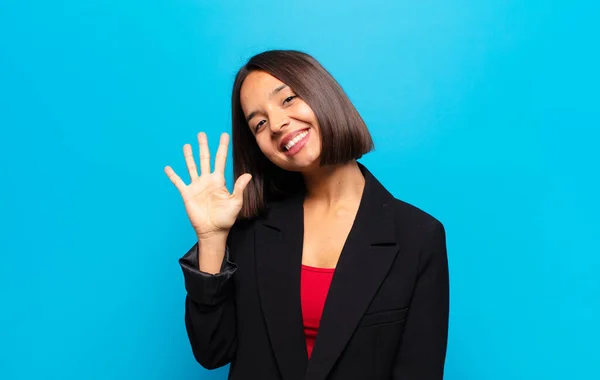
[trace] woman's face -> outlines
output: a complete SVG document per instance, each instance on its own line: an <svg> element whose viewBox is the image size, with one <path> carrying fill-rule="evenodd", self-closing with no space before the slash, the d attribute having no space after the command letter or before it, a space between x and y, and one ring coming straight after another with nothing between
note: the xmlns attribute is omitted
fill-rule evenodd
<svg viewBox="0 0 600 380"><path fill-rule="evenodd" d="M269 160L284 170L302 172L307 172L319 167L319 161L321 153L321 142L320 129L315 115L309 105L296 95L291 88L276 78L263 71L253 71L247 76L242 85L240 95L241 106L249 127L254 136L260 149Z"/></svg>

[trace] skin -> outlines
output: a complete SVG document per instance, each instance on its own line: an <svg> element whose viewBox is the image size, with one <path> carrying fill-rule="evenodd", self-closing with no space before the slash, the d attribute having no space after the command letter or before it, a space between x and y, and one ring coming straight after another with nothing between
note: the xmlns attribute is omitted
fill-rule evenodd
<svg viewBox="0 0 600 380"><path fill-rule="evenodd" d="M278 166L289 171L298 171L304 173L314 172L318 170L318 162L321 152L321 141L319 124L312 109L300 98L295 94L291 88L269 74L259 71L254 71L248 75L241 87L240 98L243 112L248 121L248 125L253 134L260 149L267 158ZM300 153L291 157L285 155L278 143L287 133L308 129L310 134L307 144L302 149Z"/></svg>
<svg viewBox="0 0 600 380"><path fill-rule="evenodd" d="M241 88L240 97L242 108L260 151L273 163L285 170L300 172L303 176L308 190L304 202L304 237L302 263L311 266L327 268L335 268L346 239L351 229L357 212L364 187L364 178L355 160L341 165L319 166L321 152L321 135L318 121L309 105L296 95L290 87L276 78L262 71L254 71L247 76ZM181 194L189 219L198 237L199 253L199 270L209 273L218 273L225 253L226 238L243 204L243 192L251 178L250 174L244 174L237 179L231 194L225 186L224 172L229 140L229 135L225 133L221 135L213 173L210 167L210 154L205 133L199 132L198 137L200 156L200 174L198 171L190 144L184 145L183 151L191 181L187 186L170 166L165 167L166 174ZM281 139L288 134L302 130L309 130L306 145L296 154L289 157L281 147Z"/></svg>

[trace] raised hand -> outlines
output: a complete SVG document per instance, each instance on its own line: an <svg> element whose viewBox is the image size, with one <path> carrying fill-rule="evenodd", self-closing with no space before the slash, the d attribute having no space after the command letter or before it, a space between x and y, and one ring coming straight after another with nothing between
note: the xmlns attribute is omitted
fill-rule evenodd
<svg viewBox="0 0 600 380"><path fill-rule="evenodd" d="M229 141L229 136L226 132L221 135L218 149L216 154L214 171L211 173L210 162L210 156L206 133L200 132L198 136L200 155L200 176L198 172L191 145L185 144L183 150L191 182L187 186L169 165L165 167L165 172L182 196L188 217L197 235L199 240L208 239L216 235L227 234L235 222L243 204L243 192L251 179L251 175L247 173L240 176L235 182L233 193L230 194L226 186L224 174Z"/></svg>

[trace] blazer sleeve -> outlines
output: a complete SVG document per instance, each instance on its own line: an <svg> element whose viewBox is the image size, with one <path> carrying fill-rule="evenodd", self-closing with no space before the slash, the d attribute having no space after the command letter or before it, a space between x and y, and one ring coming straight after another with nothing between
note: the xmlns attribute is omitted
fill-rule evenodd
<svg viewBox="0 0 600 380"><path fill-rule="evenodd" d="M185 305L185 324L187 333L195 359L206 369L214 369L226 365L233 359L237 348L235 317L234 288L234 276L238 266L229 259L229 247L219 273L213 275L199 270L198 257L198 244L196 243L179 261L184 276L186 292Z"/></svg>
<svg viewBox="0 0 600 380"><path fill-rule="evenodd" d="M444 227L439 221L435 220L431 230L426 236L419 260L417 280L406 323L399 352L395 361L392 379L397 380L442 380L443 376L447 344L449 311L449 278L445 231Z"/></svg>

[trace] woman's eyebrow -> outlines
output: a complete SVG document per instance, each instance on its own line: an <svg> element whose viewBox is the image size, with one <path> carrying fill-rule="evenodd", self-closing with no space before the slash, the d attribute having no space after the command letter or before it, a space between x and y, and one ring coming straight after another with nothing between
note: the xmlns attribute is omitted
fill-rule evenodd
<svg viewBox="0 0 600 380"><path fill-rule="evenodd" d="M277 87L272 91L271 96L273 96L279 92L283 89L289 86L285 85L287 84L283 84Z"/></svg>
<svg viewBox="0 0 600 380"><path fill-rule="evenodd" d="M248 115L246 119L248 123L258 112L259 111L254 111L252 112Z"/></svg>
<svg viewBox="0 0 600 380"><path fill-rule="evenodd" d="M276 94L285 88L288 87L286 84L283 84L277 87L271 92L270 97L274 96ZM247 122L248 122L259 112L257 111L252 111L246 118Z"/></svg>

